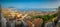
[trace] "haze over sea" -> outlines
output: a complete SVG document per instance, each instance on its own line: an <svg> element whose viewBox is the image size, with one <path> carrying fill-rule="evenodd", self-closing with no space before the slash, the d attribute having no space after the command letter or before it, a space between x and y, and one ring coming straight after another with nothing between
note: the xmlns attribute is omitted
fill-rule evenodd
<svg viewBox="0 0 60 27"><path fill-rule="evenodd" d="M47 12L52 11L56 11L57 9L60 5L60 0L1 0L0 3L2 4L2 8L6 8L13 7L17 9L15 10L27 11L33 10L40 11L49 11Z"/></svg>
<svg viewBox="0 0 60 27"><path fill-rule="evenodd" d="M15 10L21 11L25 11L25 12L29 11L33 11L42 12L55 12L59 9L57 8L26 8L16 9L15 7Z"/></svg>

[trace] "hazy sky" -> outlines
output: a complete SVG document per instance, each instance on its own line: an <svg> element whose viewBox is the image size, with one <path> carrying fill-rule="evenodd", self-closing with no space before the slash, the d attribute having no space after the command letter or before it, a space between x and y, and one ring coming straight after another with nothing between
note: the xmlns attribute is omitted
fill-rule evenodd
<svg viewBox="0 0 60 27"><path fill-rule="evenodd" d="M59 5L60 7L60 0L1 0L0 3L2 4L2 8L14 7L17 8L58 8Z"/></svg>

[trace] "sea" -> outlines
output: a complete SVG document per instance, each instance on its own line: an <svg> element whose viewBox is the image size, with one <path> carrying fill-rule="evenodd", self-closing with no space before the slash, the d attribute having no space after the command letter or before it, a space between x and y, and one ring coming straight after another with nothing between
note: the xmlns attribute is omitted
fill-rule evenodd
<svg viewBox="0 0 60 27"><path fill-rule="evenodd" d="M25 10L25 12L29 11L33 11L42 12L53 12L58 11L58 8L23 8L19 9L14 9L16 10L24 12Z"/></svg>

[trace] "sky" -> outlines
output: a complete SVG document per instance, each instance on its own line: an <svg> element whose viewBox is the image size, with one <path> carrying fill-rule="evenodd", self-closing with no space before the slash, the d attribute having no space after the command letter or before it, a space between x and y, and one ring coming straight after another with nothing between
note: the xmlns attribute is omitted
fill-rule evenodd
<svg viewBox="0 0 60 27"><path fill-rule="evenodd" d="M7 8L11 7L18 8L58 8L60 5L60 0L0 0L1 5L2 3L2 8Z"/></svg>

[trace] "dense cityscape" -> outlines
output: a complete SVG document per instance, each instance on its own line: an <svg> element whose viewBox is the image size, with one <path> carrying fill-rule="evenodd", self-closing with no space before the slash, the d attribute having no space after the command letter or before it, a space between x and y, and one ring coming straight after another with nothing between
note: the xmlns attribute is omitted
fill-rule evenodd
<svg viewBox="0 0 60 27"><path fill-rule="evenodd" d="M0 27L60 27L60 0L0 0Z"/></svg>
<svg viewBox="0 0 60 27"><path fill-rule="evenodd" d="M1 17L2 17L1 20L2 24L1 22L2 26L3 27L44 27L42 26L47 27L56 27L58 20L58 16L57 12L59 11L46 12L38 12L34 10L33 11L25 12L20 11L16 10L13 9L15 8L2 8L2 12ZM58 10L58 9L57 8L57 10ZM60 27L60 26L59 25L59 27Z"/></svg>

